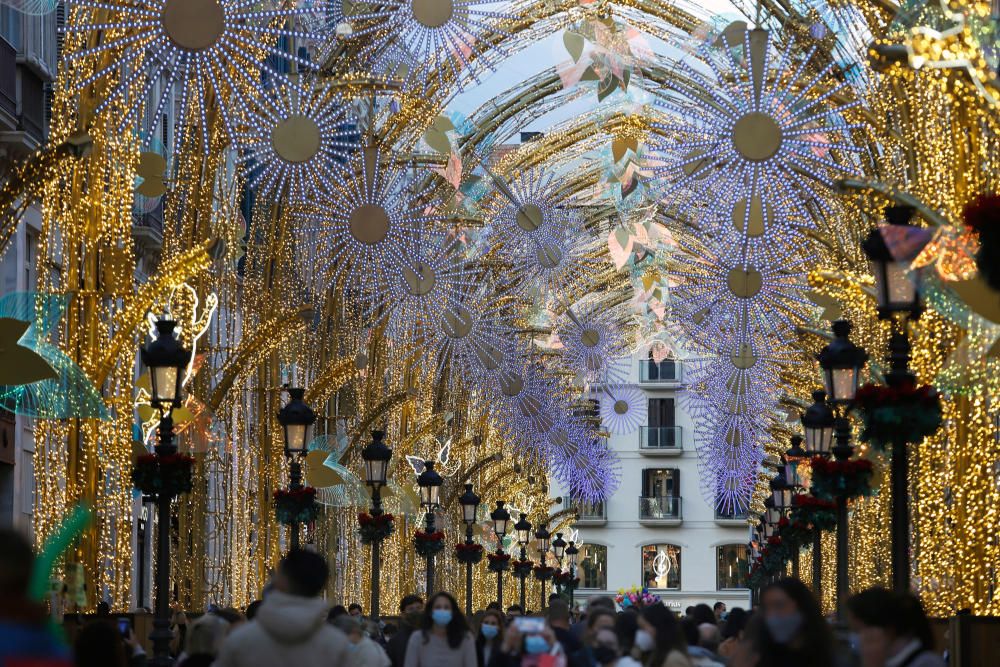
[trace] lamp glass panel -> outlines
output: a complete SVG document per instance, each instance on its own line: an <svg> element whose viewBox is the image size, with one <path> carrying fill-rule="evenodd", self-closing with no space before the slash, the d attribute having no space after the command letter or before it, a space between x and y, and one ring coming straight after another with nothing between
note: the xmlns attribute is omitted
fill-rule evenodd
<svg viewBox="0 0 1000 667"><path fill-rule="evenodd" d="M905 262L887 262L885 275L886 283L885 289L888 302L883 305L890 308L900 308L909 307L916 299L917 286L914 273L909 270L909 264Z"/></svg>
<svg viewBox="0 0 1000 667"><path fill-rule="evenodd" d="M284 426L286 435L286 446L289 451L298 452L304 451L306 447L308 426L304 424L289 424Z"/></svg>
<svg viewBox="0 0 1000 667"><path fill-rule="evenodd" d="M497 535L502 536L506 535L508 528L509 519L494 519L494 531Z"/></svg>
<svg viewBox="0 0 1000 667"><path fill-rule="evenodd" d="M858 369L854 368L835 368L826 372L828 393L831 401L836 402L852 401L856 395L858 380Z"/></svg>
<svg viewBox="0 0 1000 667"><path fill-rule="evenodd" d="M463 516L463 521L467 524L471 524L476 521L477 505L475 504L468 504L462 506Z"/></svg>
<svg viewBox="0 0 1000 667"><path fill-rule="evenodd" d="M530 530L517 530L517 540L519 544L523 546L528 544L530 540L531 532Z"/></svg>
<svg viewBox="0 0 1000 667"><path fill-rule="evenodd" d="M777 508L773 507L766 508L766 517L768 522L773 523L777 523L780 519L781 512Z"/></svg>
<svg viewBox="0 0 1000 667"><path fill-rule="evenodd" d="M365 462L367 478L368 483L374 485L381 485L385 483L387 466L388 462L383 460L371 460Z"/></svg>
<svg viewBox="0 0 1000 667"><path fill-rule="evenodd" d="M790 460L785 463L785 476L788 483L794 486L801 486L801 479L798 473L798 461Z"/></svg>
<svg viewBox="0 0 1000 667"><path fill-rule="evenodd" d="M154 394L153 399L162 403L172 403L177 399L178 381L178 368L173 366L151 367L151 385Z"/></svg>

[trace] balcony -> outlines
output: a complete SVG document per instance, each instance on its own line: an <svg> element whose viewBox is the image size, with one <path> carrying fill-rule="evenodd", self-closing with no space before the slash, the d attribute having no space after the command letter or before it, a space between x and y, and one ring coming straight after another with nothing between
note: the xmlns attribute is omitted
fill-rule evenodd
<svg viewBox="0 0 1000 667"><path fill-rule="evenodd" d="M563 504L565 509L575 509L577 516L573 523L574 526L602 526L607 524L607 513L605 504L602 502L590 503L579 501L573 502L568 498L564 498Z"/></svg>
<svg viewBox="0 0 1000 667"><path fill-rule="evenodd" d="M683 437L682 426L641 426L639 433L639 448L641 454L653 456L676 456L681 454L683 450Z"/></svg>
<svg viewBox="0 0 1000 667"><path fill-rule="evenodd" d="M715 522L721 525L733 525L738 526L747 525L748 515L746 509L741 509L731 508L727 510L721 509L717 506L715 510Z"/></svg>
<svg viewBox="0 0 1000 667"><path fill-rule="evenodd" d="M674 496L661 496L657 497L639 497L639 522L643 524L656 525L680 525L682 521L682 498Z"/></svg>
<svg viewBox="0 0 1000 667"><path fill-rule="evenodd" d="M680 360L668 359L661 362L655 362L651 360L643 360L639 362L639 384L658 385L658 386L671 385L676 386L681 383L682 375L682 368Z"/></svg>
<svg viewBox="0 0 1000 667"><path fill-rule="evenodd" d="M16 49L5 40L0 37L0 108L5 114L8 120L9 129L13 129L16 124L17 108L17 76Z"/></svg>

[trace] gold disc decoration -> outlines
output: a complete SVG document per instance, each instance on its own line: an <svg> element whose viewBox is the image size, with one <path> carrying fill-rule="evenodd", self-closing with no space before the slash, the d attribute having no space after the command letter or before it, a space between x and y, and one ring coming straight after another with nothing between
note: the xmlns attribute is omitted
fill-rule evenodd
<svg viewBox="0 0 1000 667"><path fill-rule="evenodd" d="M382 241L387 237L390 225L390 219L388 213L383 207L376 204L363 204L354 209L349 218L349 232L354 239L363 244L374 245Z"/></svg>
<svg viewBox="0 0 1000 667"><path fill-rule="evenodd" d="M512 373L501 373L499 381L501 391L505 396L512 397L519 395L524 390L524 380L520 375Z"/></svg>
<svg viewBox="0 0 1000 667"><path fill-rule="evenodd" d="M616 414L622 415L627 414L629 407L628 402L623 400L616 400L614 404L614 410Z"/></svg>
<svg viewBox="0 0 1000 667"><path fill-rule="evenodd" d="M539 265L546 269L554 269L559 266L562 261L564 256L563 252L556 243L551 241L541 243L536 250L536 256Z"/></svg>
<svg viewBox="0 0 1000 667"><path fill-rule="evenodd" d="M471 333L473 326L473 317L471 312L464 306L460 304L454 304L442 313L441 329L449 338L465 338Z"/></svg>
<svg viewBox="0 0 1000 667"><path fill-rule="evenodd" d="M742 370L746 370L753 367L756 363L757 359L750 345L746 343L742 343L737 351L730 353L730 361L735 368Z"/></svg>
<svg viewBox="0 0 1000 667"><path fill-rule="evenodd" d="M225 31L225 16L221 6L217 0L167 0L164 4L161 19L164 30L169 37L178 47L191 51L202 51L214 45Z"/></svg>
<svg viewBox="0 0 1000 667"><path fill-rule="evenodd" d="M279 123L272 129L271 142L274 150L281 159L289 163L296 164L307 162L317 155L320 149L321 143L320 129L314 120L308 116L299 114L290 116Z"/></svg>
<svg viewBox="0 0 1000 667"><path fill-rule="evenodd" d="M740 199L735 203L732 213L732 221L735 228L741 233L754 238L762 236L765 232L765 218L765 206L760 196L755 195L750 198L749 211L748 215L746 199ZM768 214L772 209L768 204Z"/></svg>
<svg viewBox="0 0 1000 667"><path fill-rule="evenodd" d="M454 13L454 7L453 0L413 0L411 6L414 19L422 25L428 28L439 28L445 25L452 17Z"/></svg>
<svg viewBox="0 0 1000 667"><path fill-rule="evenodd" d="M768 160L776 154L780 148L782 140L782 134L780 126L770 115L760 112L750 112L740 117L733 126L732 139L735 150L744 158L753 162L760 162Z"/></svg>
<svg viewBox="0 0 1000 667"><path fill-rule="evenodd" d="M585 347L590 348L597 346L600 342L600 334L597 330L590 328L582 330L580 337L581 342Z"/></svg>
<svg viewBox="0 0 1000 667"><path fill-rule="evenodd" d="M538 229L544 223L544 214L540 207L534 204L528 203L518 207L516 218L517 224L520 228L527 232L532 232Z"/></svg>
<svg viewBox="0 0 1000 667"><path fill-rule="evenodd" d="M414 296L425 296L433 290L436 284L436 276L432 267L425 263L419 261L409 266L405 266L402 272L407 291Z"/></svg>
<svg viewBox="0 0 1000 667"><path fill-rule="evenodd" d="M759 293L763 285L763 280L761 274L752 265L745 268L741 267L732 268L729 273L727 279L727 283L730 290L733 295L740 298L751 298Z"/></svg>

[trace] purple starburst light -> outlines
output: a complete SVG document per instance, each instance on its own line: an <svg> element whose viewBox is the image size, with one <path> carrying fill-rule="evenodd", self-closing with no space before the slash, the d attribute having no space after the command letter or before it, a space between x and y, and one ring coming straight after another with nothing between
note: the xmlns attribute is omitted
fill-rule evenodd
<svg viewBox="0 0 1000 667"><path fill-rule="evenodd" d="M552 429L547 437L547 447L550 472L561 485L567 488L571 499L588 503L605 502L613 496L621 481L621 463L616 453L609 448L605 439L596 437L584 427L567 422Z"/></svg>
<svg viewBox="0 0 1000 667"><path fill-rule="evenodd" d="M549 172L537 167L515 172L507 183L499 183L493 202L490 239L500 244L502 251L515 260L531 250L544 250L548 242L559 242L573 225L575 219L568 209L564 208L555 177Z"/></svg>
<svg viewBox="0 0 1000 667"><path fill-rule="evenodd" d="M403 79L404 86L425 95L432 91L447 91L452 84L462 90L466 74L478 83L480 73L491 68L508 53L500 46L491 46L487 38L493 35L510 35L501 27L515 18L510 12L483 9L484 2L456 0L385 0L372 11L355 13L345 19L351 24L351 36L364 38L359 49L359 56L373 72L389 77Z"/></svg>
<svg viewBox="0 0 1000 667"><path fill-rule="evenodd" d="M259 194L272 199L284 198L293 203L303 203L316 192L328 192L335 187L334 172L343 170L351 152L359 150L357 120L339 98L324 87L316 86L304 76L298 76L290 83L271 90L254 105L255 113L249 117L249 125L241 126L234 136L234 142L240 149L241 161L249 173L250 185L258 190Z"/></svg>
<svg viewBox="0 0 1000 667"><path fill-rule="evenodd" d="M319 193L300 216L302 224L298 234L304 246L312 249L317 265L314 274L322 289L341 281L345 288L369 299L387 301L398 284L396 279L407 269L413 270L415 258L408 256L407 250L416 246L444 219L435 212L439 202L430 197L430 187L414 192L411 178L402 166L384 163L379 148L367 147L351 156L346 172L333 171L333 188Z"/></svg>
<svg viewBox="0 0 1000 667"><path fill-rule="evenodd" d="M646 423L648 408L648 401L644 392L634 385L604 385L599 399L602 423L611 433L620 434L627 434L633 432Z"/></svg>
<svg viewBox="0 0 1000 667"><path fill-rule="evenodd" d="M570 297L578 293L582 287L595 279L601 268L602 262L593 239L585 235L577 222L570 222L566 229L537 240L525 240L519 243L504 244L500 252L514 261L515 269L512 274L519 283L526 287L539 287L559 296Z"/></svg>
<svg viewBox="0 0 1000 667"><path fill-rule="evenodd" d="M602 310L594 306L567 308L558 330L559 341L563 346L562 357L565 365L581 375L589 382L623 383L628 366L623 362L629 355L628 343L615 319L615 311L606 309Z"/></svg>
<svg viewBox="0 0 1000 667"><path fill-rule="evenodd" d="M272 84L287 81L282 66L275 67L274 60L309 68L311 63L280 46L287 41L298 43L322 40L325 36L287 27L296 19L324 13L326 7L321 2L271 9L237 0L72 0L77 7L70 15L65 30L74 37L61 64L75 90L82 90L109 79L109 93L94 109L95 115L114 112L119 133L147 118L152 118L147 137L154 137L175 91L179 93L181 114L177 124L180 132L188 125L199 128L203 151L210 151L210 127L206 110L209 101L217 105L230 136L235 136L236 117L251 117L245 99L267 95L261 77L262 71ZM183 135L175 145L183 145ZM89 72L84 78L76 72Z"/></svg>

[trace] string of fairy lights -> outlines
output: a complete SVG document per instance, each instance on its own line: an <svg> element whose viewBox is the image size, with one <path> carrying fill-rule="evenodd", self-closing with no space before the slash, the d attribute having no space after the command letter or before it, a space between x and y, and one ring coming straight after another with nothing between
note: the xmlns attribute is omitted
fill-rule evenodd
<svg viewBox="0 0 1000 667"><path fill-rule="evenodd" d="M982 86L954 71L893 65L859 74L858 33L896 38L877 17L816 1L799 3L819 16L809 30L766 16L767 30L703 22L694 8L661 2L489 4L451 0L249 6L228 0L143 0L137 3L78 1L68 19L49 135L57 142L85 130L95 144L84 162L59 161L24 175L40 181L43 223L38 291L73 295L59 343L100 390L108 419L39 419L36 428L36 531L40 544L79 499L94 505L97 518L66 562L84 568L91 607L100 595L122 609L135 599L133 517L143 509L128 480L135 443L136 352L148 312L169 308L168 295L182 284L219 307L197 348L179 443L197 456L196 489L179 504L172 574L182 605L244 604L257 596L289 539L272 512L271 495L289 476L275 415L286 383L316 390L317 443L345 480L320 490L326 510L302 535L335 563L330 595L355 599L370 577L355 521L367 502L358 477L366 431L380 427L395 450L386 502L398 525L382 549L400 575L383 583L383 601L419 588L422 564L412 550L412 533L420 524L409 458L439 460L446 441L448 474L438 524L458 542L457 489L472 482L488 503L501 499L556 531L572 521L549 497L557 482L573 503L605 500L618 489L619 465L605 438L643 425L643 398L622 371L622 361L641 347L684 354L705 496L722 511L759 509L765 461L785 448L782 406L803 402L817 382L809 355L821 346L823 295L854 321L856 342L872 351L885 347L856 244L878 218L882 199L871 193L846 198L834 190L835 179L854 176L895 184L948 219L926 261L930 310L914 331L914 366L921 381L945 382L945 428L918 447L912 473L915 580L931 612L1000 613L996 582L999 444L995 436L994 324L973 308L954 307L950 283L973 275L960 209L974 195L997 187L999 120ZM679 59L611 38L586 54L610 68L559 67L517 84L463 119L449 113L448 102L528 43L565 29L594 38L637 27L688 51ZM858 502L852 514L852 588L887 581L887 499L881 494ZM160 267L139 290L129 289L138 266L131 248L136 176L164 184ZM562 105L597 93L598 105L520 147L499 145L512 131ZM461 589L463 569L446 554L439 565L440 587ZM496 580L484 570L476 573L475 607L492 600ZM492 551L497 540L481 525L475 539ZM163 174L147 170L154 149L164 158ZM918 40L909 47L925 60L934 45ZM506 600L517 597L516 580L507 576ZM580 408L596 396L597 417ZM530 579L529 600L541 594Z"/></svg>

